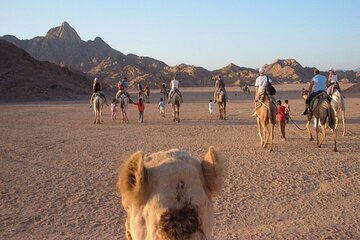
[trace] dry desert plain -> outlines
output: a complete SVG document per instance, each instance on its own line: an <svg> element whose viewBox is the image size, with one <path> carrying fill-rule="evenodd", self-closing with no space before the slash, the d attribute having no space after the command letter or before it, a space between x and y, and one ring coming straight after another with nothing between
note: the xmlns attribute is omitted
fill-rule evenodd
<svg viewBox="0 0 360 240"><path fill-rule="evenodd" d="M360 97L358 93L347 96L347 132L345 136L338 134L338 152L334 154L332 138L329 132L322 148L317 148L314 142L308 142L307 133L290 124L286 126L287 142L280 141L279 129L275 127L274 152L270 153L260 146L255 119L250 116L253 109L253 92L248 96L234 87L229 89L229 99L226 122L209 116L208 102L212 95L213 88L193 88L183 89L184 99L180 115L182 122L172 123L170 105L166 110L166 119L158 114L157 106L160 95L156 89L151 96L151 103L146 105L144 124L137 123L137 108L130 105L128 112L130 124L121 124L120 120L110 121L110 107L105 108L104 116L105 124L93 125L93 111L88 106L88 101L2 104L0 108L0 192L0 239L125 239L124 228L125 214L115 188L119 165L132 153L142 150L148 153L177 148L187 151L196 158L202 158L210 145L223 155L223 160L226 164L222 191L214 200L215 220L214 239L360 239ZM289 99L293 118L301 127L305 127L305 118L300 116L304 106L298 90L307 85L289 85L277 85L277 98Z"/></svg>

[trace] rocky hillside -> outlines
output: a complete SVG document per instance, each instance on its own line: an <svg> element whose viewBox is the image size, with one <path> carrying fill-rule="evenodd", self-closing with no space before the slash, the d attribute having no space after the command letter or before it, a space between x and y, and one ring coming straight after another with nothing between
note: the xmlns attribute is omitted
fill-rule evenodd
<svg viewBox="0 0 360 240"><path fill-rule="evenodd" d="M169 66L158 60L148 57L144 57L131 54L126 55L112 48L99 37L88 41L83 41L74 29L65 21L61 26L50 29L44 37L38 37L28 40L20 40L12 35L7 35L1 38L8 41L25 50L38 60L46 60L73 70L80 71L93 77L97 77L103 80L110 88L114 88L118 80L126 76L130 81L130 85L135 85L137 81L142 81L146 85L153 87L158 86L163 82L169 82L175 72L177 74L182 86L208 86L214 84L214 80L218 74L222 74L227 84L254 84L256 77L259 75L255 69L240 67L232 63L223 68L213 71L209 71L204 68L191 65L182 64L175 66ZM272 63L266 65L267 73L272 77L275 82L286 82L290 83L299 82L307 82L312 76L313 68L303 67L295 59L278 59ZM345 81L356 82L360 81L360 75L353 71L342 71L338 73L339 78Z"/></svg>
<svg viewBox="0 0 360 240"><path fill-rule="evenodd" d="M71 100L79 98L82 95L89 95L89 91L91 92L91 86L92 80L82 74L78 74L74 73L65 67L61 67L55 64L48 62L42 62L37 60L32 57L25 51L6 41L0 40L0 88L1 102L18 101L57 100Z"/></svg>

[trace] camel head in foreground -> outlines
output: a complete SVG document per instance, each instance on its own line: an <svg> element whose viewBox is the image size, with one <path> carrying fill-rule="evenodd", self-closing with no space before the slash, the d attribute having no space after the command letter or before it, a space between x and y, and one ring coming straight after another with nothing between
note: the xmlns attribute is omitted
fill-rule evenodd
<svg viewBox="0 0 360 240"><path fill-rule="evenodd" d="M185 152L175 149L155 153L146 155L142 152L137 152L130 157L123 165L120 169L119 178L117 187L121 195L122 205L127 213L126 226L126 236L128 240L165 239L173 240L182 239L212 239L212 229L214 220L212 198L215 193L219 191L221 185L222 173L222 163L214 149L210 147L203 160L200 161L190 156Z"/></svg>

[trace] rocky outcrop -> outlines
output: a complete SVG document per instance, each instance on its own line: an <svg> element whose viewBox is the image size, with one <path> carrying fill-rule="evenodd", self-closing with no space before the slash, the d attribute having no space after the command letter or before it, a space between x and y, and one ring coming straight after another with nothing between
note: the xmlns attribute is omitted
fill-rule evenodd
<svg viewBox="0 0 360 240"><path fill-rule="evenodd" d="M6 41L0 40L0 88L1 102L20 101L55 100L73 100L89 94L92 88L91 86L92 82L88 77L81 74L74 73L65 67L61 67L55 64L48 62L42 62L37 60L32 57L25 51Z"/></svg>

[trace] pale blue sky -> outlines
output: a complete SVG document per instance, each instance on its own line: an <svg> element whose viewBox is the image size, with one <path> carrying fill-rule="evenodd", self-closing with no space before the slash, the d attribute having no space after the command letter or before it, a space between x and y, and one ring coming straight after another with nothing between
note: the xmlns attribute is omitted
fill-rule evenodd
<svg viewBox="0 0 360 240"><path fill-rule="evenodd" d="M304 66L313 66L325 70L331 66L337 69L354 69L360 67L360 0L341 0L267 1L263 0L241 1L221 0L217 1L193 0L131 0L127 1L65 0L0 0L1 11L0 18L0 36L7 34L14 35L21 39L28 39L37 36L44 36L51 27L59 26L63 21L67 21L78 33L83 40L92 40L98 35L112 47L126 54L131 53L156 58L172 66L182 63L205 67L210 70L218 69L232 62L240 66L256 68L273 61L277 58L295 58Z"/></svg>

